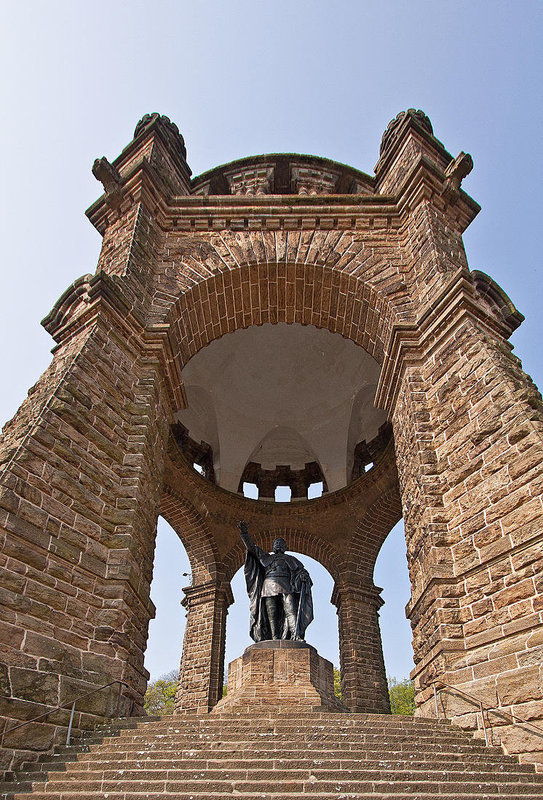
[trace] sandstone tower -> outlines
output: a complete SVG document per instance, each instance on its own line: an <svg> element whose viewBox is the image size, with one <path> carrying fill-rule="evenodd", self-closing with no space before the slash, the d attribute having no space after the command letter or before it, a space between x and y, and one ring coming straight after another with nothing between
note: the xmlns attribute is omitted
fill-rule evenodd
<svg viewBox="0 0 543 800"><path fill-rule="evenodd" d="M56 342L53 361L4 431L0 453L0 521L3 547L2 716L10 727L116 679L124 682L120 714L140 714L148 675L143 666L148 624L155 610L149 596L157 517L164 516L188 550L193 579L185 591L187 622L177 697L177 710L205 714L219 701L223 679L226 616L232 597L229 583L245 557L236 522L246 518L263 548L285 535L290 548L318 559L333 576L339 631L343 700L351 711L387 712L388 702L378 621L379 589L373 584L373 569L381 545L398 519L404 518L412 593L407 612L412 626L418 715L435 716L434 684L439 687L442 712L469 728L480 724L477 703L455 692L455 687L490 706L530 720L543 719L542 403L539 393L512 352L507 339L523 319L501 288L486 274L468 269L461 236L480 208L460 187L472 164L464 152L454 160L434 135L429 118L419 110L399 113L384 133L374 177L322 157L282 154L248 157L191 178L183 138L166 116L146 115L137 125L133 139L113 163L100 158L92 168L105 193L86 213L104 239L97 271L74 281L42 323ZM67 722L67 712L58 712L4 740L4 768L26 750L46 749ZM541 761L543 738L494 714L495 729L508 751ZM74 720L77 728L117 713L115 685L81 702ZM289 486L292 502L275 504L276 486ZM323 497L307 500L308 486L323 482ZM257 486L258 500L243 497L243 483Z"/></svg>

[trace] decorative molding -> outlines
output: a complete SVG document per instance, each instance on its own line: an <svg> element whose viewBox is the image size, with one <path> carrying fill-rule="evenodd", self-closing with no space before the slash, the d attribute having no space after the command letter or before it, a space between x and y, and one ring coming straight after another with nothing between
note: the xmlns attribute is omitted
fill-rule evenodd
<svg viewBox="0 0 543 800"><path fill-rule="evenodd" d="M73 283L57 302L42 323L57 344L53 351L64 345L75 335L98 321L105 310L115 323L115 329L118 335L124 334L124 342L129 342L141 357L156 361L163 374L173 416L175 412L187 406L180 368L175 357L169 325L163 324L146 327L144 321L124 299L110 276L103 272L92 275L85 275Z"/></svg>
<svg viewBox="0 0 543 800"><path fill-rule="evenodd" d="M343 596L362 604L373 606L377 611L384 605L384 601L381 596L382 588L376 586L372 583L363 584L346 581L348 582L335 583L333 589L331 599L332 604L339 610Z"/></svg>
<svg viewBox="0 0 543 800"><path fill-rule="evenodd" d="M377 389L375 403L391 417L407 365L419 362L441 343L464 318L471 318L493 335L506 339L511 333L511 326L507 325L496 315L484 309L476 296L471 274L461 267L449 283L435 300L424 309L416 324L394 325L386 348L388 355L384 361Z"/></svg>

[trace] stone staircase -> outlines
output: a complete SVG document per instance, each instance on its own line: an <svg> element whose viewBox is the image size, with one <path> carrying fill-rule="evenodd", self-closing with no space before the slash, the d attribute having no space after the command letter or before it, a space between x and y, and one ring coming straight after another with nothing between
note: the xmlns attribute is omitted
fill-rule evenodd
<svg viewBox="0 0 543 800"><path fill-rule="evenodd" d="M543 774L536 774L532 765L522 765L495 747L489 747L446 723L387 715L335 713L259 713L256 717L245 714L213 714L203 717L185 715L151 720L121 720L70 747L57 747L55 752L28 766L26 772L11 776L1 785L2 797L11 800L148 800L162 796L174 800L207 800L229 798L244 800L295 800L299 798L376 800L392 798L470 800L504 797L531 800L543 798Z"/></svg>

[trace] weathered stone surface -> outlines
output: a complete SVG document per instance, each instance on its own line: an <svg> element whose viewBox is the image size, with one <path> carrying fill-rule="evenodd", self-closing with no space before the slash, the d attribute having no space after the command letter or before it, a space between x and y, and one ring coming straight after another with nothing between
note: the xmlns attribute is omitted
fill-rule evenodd
<svg viewBox="0 0 543 800"><path fill-rule="evenodd" d="M213 708L213 713L263 712L297 707L302 711L312 709L326 709L332 711L347 711L346 707L336 699L334 692L333 664L318 655L316 650L304 642L280 640L276 641L263 641L248 647L241 657L230 663L228 672L227 695Z"/></svg>
<svg viewBox="0 0 543 800"><path fill-rule="evenodd" d="M50 749L55 740L56 727L45 722L31 723L12 732L10 730L6 735L6 745L15 750L21 749L25 751L42 751Z"/></svg>
<svg viewBox="0 0 543 800"><path fill-rule="evenodd" d="M4 664L0 662L0 695L5 697L10 696L10 691L9 674L8 667Z"/></svg>
<svg viewBox="0 0 543 800"><path fill-rule="evenodd" d="M12 695L14 697L34 702L52 706L58 705L59 693L59 679L58 675L37 672L30 670L17 668L13 667L10 672Z"/></svg>
<svg viewBox="0 0 543 800"><path fill-rule="evenodd" d="M542 686L541 679L543 668L540 662L539 664L527 667L503 674L498 676L497 681L497 687L500 699L503 705L515 704L532 700L540 699Z"/></svg>

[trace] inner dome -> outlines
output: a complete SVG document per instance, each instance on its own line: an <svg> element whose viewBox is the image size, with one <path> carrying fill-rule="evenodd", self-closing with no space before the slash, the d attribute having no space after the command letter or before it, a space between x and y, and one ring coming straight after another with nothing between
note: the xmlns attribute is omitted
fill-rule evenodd
<svg viewBox="0 0 543 800"><path fill-rule="evenodd" d="M183 381L189 406L177 414L178 443L200 472L205 461L205 475L226 490L241 493L244 481L257 483L260 499L273 499L273 485L291 485L293 500L307 496L307 485L321 480L325 492L341 489L356 477L355 452L357 445L375 440L386 421L385 413L373 406L381 366L363 348L337 334L312 326L280 323L254 326L224 335L198 352L183 369Z"/></svg>

